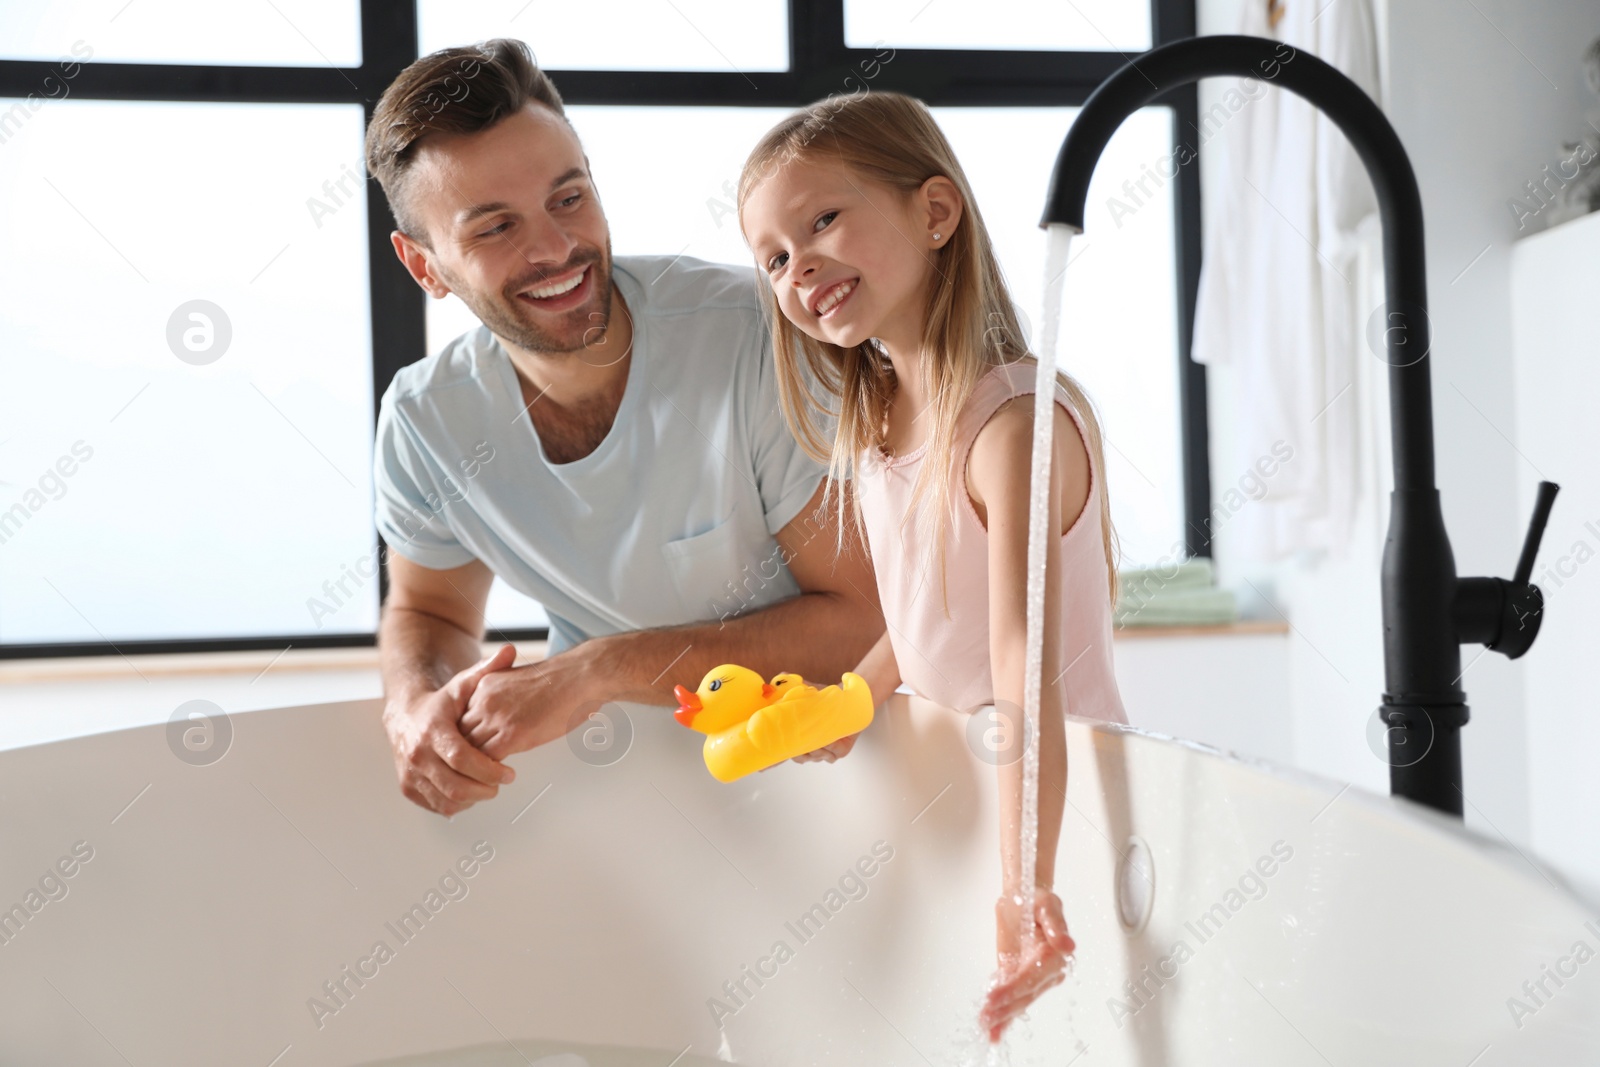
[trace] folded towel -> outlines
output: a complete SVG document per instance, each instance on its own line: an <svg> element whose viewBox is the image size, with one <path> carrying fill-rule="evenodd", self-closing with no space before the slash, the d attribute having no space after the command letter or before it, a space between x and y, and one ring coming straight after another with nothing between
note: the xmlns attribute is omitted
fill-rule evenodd
<svg viewBox="0 0 1600 1067"><path fill-rule="evenodd" d="M1118 627L1211 625L1233 622L1237 617L1237 605L1232 590L1200 589L1167 594L1140 602L1119 599L1114 614L1114 624Z"/></svg>
<svg viewBox="0 0 1600 1067"><path fill-rule="evenodd" d="M1199 625L1229 622L1237 618L1237 606L1232 591L1216 589L1213 563L1209 558L1195 557L1179 563L1119 571L1119 595L1114 614L1116 626L1144 626Z"/></svg>
<svg viewBox="0 0 1600 1067"><path fill-rule="evenodd" d="M1162 566L1120 569L1118 573L1120 586L1125 590L1133 591L1145 600L1162 593L1215 587L1214 563L1207 557L1195 557L1181 562Z"/></svg>

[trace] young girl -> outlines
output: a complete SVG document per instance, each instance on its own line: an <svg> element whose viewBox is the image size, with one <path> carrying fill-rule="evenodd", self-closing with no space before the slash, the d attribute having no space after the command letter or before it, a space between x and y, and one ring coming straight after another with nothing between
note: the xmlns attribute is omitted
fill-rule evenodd
<svg viewBox="0 0 1600 1067"><path fill-rule="evenodd" d="M852 479L851 509L870 546L888 631L857 669L881 698L904 682L939 705L1008 718L1011 736L1020 737L1026 638L1026 563L1035 371L975 200L960 165L925 105L899 93L827 98L783 120L752 150L737 188L741 228L753 251L772 328L783 412L799 442L816 458L829 461L833 484ZM1067 781L1063 713L1127 722L1113 674L1111 611L1115 594L1114 539L1106 496L1100 428L1088 399L1072 378L1057 374L1051 526L1061 534L1049 545L1044 658L1041 690L1036 887L1032 914L1024 916L1020 836L1022 745L987 757L999 765L1003 891L996 908L999 969L979 1019L992 1041L1034 999L1057 982L1074 947L1052 884ZM849 740L813 755L831 760L849 750Z"/></svg>

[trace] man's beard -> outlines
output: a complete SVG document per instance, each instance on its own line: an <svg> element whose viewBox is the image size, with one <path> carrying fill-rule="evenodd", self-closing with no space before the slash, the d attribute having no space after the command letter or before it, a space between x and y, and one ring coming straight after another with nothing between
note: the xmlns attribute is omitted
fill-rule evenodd
<svg viewBox="0 0 1600 1067"><path fill-rule="evenodd" d="M612 286L610 241L608 236L604 253L592 248L576 250L571 260L559 268L519 279L491 299L446 280L451 288L492 332L525 350L542 353L581 353L591 346L603 343L609 322ZM544 314L545 322L535 322L540 312L516 295L538 285L542 279L560 277L580 268L590 263L591 298L583 304L561 313L558 319Z"/></svg>

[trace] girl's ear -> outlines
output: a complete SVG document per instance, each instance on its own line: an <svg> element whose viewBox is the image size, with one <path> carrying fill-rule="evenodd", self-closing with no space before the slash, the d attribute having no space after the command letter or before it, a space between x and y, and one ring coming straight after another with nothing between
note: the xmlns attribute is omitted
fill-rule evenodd
<svg viewBox="0 0 1600 1067"><path fill-rule="evenodd" d="M936 175L927 179L920 188L918 195L921 202L926 224L926 239L931 246L938 246L947 243L961 219L964 205L960 192L950 179L942 175Z"/></svg>

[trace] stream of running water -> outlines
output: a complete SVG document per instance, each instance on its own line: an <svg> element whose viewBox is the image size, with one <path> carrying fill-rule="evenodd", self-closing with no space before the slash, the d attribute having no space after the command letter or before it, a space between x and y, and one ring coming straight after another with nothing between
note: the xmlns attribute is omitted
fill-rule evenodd
<svg viewBox="0 0 1600 1067"><path fill-rule="evenodd" d="M1044 299L1037 363L1031 477L1027 594L1027 638L1023 716L1023 750L1022 817L1020 833L1024 955L1033 948L1033 918L1038 826L1039 722L1045 614L1046 562L1050 536L1049 517L1055 393L1064 278L1074 229L1064 224L1051 224L1047 230Z"/></svg>

